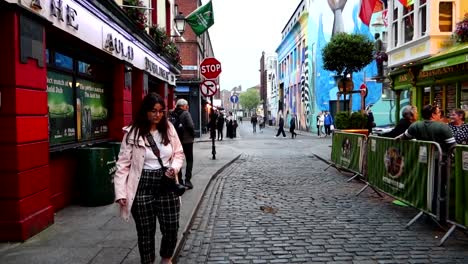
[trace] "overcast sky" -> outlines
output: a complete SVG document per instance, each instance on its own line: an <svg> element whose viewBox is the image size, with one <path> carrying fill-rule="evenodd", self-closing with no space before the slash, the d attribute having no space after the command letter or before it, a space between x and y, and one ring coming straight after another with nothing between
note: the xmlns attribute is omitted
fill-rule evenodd
<svg viewBox="0 0 468 264"><path fill-rule="evenodd" d="M260 83L259 70L262 51L267 53L274 52L279 45L281 40L281 32L292 15L300 0L212 0L215 22L213 26L208 29L213 47L215 56L221 63L222 67L222 72L220 76L220 90L229 90L236 86L242 85L243 91ZM203 5L209 0L202 0Z"/></svg>

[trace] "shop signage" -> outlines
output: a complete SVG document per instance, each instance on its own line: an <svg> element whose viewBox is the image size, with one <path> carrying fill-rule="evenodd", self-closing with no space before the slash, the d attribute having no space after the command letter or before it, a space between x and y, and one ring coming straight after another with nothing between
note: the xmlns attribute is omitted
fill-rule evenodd
<svg viewBox="0 0 468 264"><path fill-rule="evenodd" d="M40 5L35 4L31 6L31 1L17 0L8 0L9 2L16 3L25 7L50 21L54 27L58 28L95 47L104 51L121 60L131 62L132 67L147 71L150 74L164 81L168 81L170 85L175 85L175 74L169 71L170 67L163 59L159 60L159 55L155 53L137 40L132 37L130 32L127 32L115 23L106 19L107 15L95 7L94 1L58 0L39 0ZM150 66L151 62L155 65Z"/></svg>
<svg viewBox="0 0 468 264"><path fill-rule="evenodd" d="M64 21L63 16L65 10L67 25L77 30L78 30L79 26L75 20L75 19L78 14L76 10L67 4L65 9L63 6L62 0L51 0L50 13L52 15L56 17L61 21Z"/></svg>
<svg viewBox="0 0 468 264"><path fill-rule="evenodd" d="M452 57L439 61L434 62L426 65L423 67L423 71L427 71L439 68L451 66L463 63L468 62L468 54L464 54L460 55Z"/></svg>
<svg viewBox="0 0 468 264"><path fill-rule="evenodd" d="M108 121L108 111L106 103L107 101L106 94L104 91L104 85L100 83L97 83L82 79L76 79L77 95L76 103L77 131L77 136L78 140L88 140L102 137L107 135L108 129L107 123Z"/></svg>
<svg viewBox="0 0 468 264"><path fill-rule="evenodd" d="M440 68L432 70L426 71L421 71L418 76L418 79L422 79L425 78L442 76L447 74L461 72L465 73L468 69L468 63L463 63L465 64L458 64L453 66Z"/></svg>
<svg viewBox="0 0 468 264"><path fill-rule="evenodd" d="M170 85L175 85L175 76L168 71L161 67L156 63L151 60L147 57L145 57L145 70L158 77L162 79L167 81Z"/></svg>
<svg viewBox="0 0 468 264"><path fill-rule="evenodd" d="M111 54L119 56L129 61L133 61L134 57L134 51L132 46L128 44L124 44L124 42L121 38L113 37L112 33L107 33L103 38L103 49Z"/></svg>
<svg viewBox="0 0 468 264"><path fill-rule="evenodd" d="M73 142L75 139L75 128L74 115L73 88L73 81L72 76L58 73L49 70L47 73L47 95L49 119L49 140L51 145L62 143Z"/></svg>
<svg viewBox="0 0 468 264"><path fill-rule="evenodd" d="M75 30L79 30L79 25L77 21L78 12L76 8L72 7L69 3L65 4L63 0L51 0L46 3L39 1L31 1L29 5L25 5L32 10L44 16L45 17L49 16L50 18L54 17L54 19L48 19L54 22L60 24L65 21L67 26L72 28ZM19 3L22 4L22 2Z"/></svg>

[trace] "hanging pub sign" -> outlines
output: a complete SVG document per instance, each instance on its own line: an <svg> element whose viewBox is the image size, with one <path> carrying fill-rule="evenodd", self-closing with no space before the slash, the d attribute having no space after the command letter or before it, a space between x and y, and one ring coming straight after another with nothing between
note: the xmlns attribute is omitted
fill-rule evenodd
<svg viewBox="0 0 468 264"><path fill-rule="evenodd" d="M47 76L48 109L49 117L49 137L50 145L53 145L61 143L73 142L75 138L74 106L73 101L73 81L72 77L64 74L57 73L52 71L48 71Z"/></svg>
<svg viewBox="0 0 468 264"><path fill-rule="evenodd" d="M103 84L97 83L82 79L77 79L76 83L77 95L76 103L77 105L76 109L77 113L77 136L78 140L89 140L103 137L107 135L108 129L108 110L106 102L107 102Z"/></svg>

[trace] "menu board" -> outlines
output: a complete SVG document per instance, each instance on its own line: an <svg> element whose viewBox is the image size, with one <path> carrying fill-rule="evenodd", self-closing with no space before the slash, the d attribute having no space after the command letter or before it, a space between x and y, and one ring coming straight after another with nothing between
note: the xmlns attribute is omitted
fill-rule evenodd
<svg viewBox="0 0 468 264"><path fill-rule="evenodd" d="M77 97L76 101L77 107L77 134L78 140L88 140L102 137L107 135L108 129L108 109L106 103L107 102L103 84L81 79L77 79L76 85L77 93Z"/></svg>
<svg viewBox="0 0 468 264"><path fill-rule="evenodd" d="M75 127L74 114L73 91L72 87L73 83L73 79L71 76L50 71L48 71L47 76L48 109L49 117L49 139L50 145L53 145L61 143L72 142L75 140Z"/></svg>

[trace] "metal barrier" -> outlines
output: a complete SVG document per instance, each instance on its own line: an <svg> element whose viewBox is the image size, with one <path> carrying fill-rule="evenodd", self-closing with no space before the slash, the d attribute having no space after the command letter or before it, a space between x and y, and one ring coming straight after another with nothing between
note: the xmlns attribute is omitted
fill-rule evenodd
<svg viewBox="0 0 468 264"><path fill-rule="evenodd" d="M443 162L437 162L442 160L442 151L439 144L434 142L397 140L392 138L386 138L374 136L369 136L367 144L367 176L368 182L364 188L356 195L358 195L368 187L374 187L390 196L402 201L420 210L420 212L406 225L406 229L424 214L430 215L434 219L440 220L442 203L445 201L445 197L441 197L441 177ZM433 189L437 181L437 190ZM437 180L435 173L437 167Z"/></svg>
<svg viewBox="0 0 468 264"><path fill-rule="evenodd" d="M335 167L339 171L341 172L341 170L348 171L355 174L347 181L350 181L355 178L359 176L363 176L362 172L363 164L363 155L365 148L366 136L362 134L341 132L336 130L333 134L332 143L332 148L331 159L332 163L324 170L326 170L331 166Z"/></svg>
<svg viewBox="0 0 468 264"><path fill-rule="evenodd" d="M447 212L446 214L448 223L453 224L440 241L439 245L442 245L455 230L458 227L465 230L468 229L468 146L461 145L457 145L449 150L449 157L447 167L447 173L448 177L447 184L447 188L448 192L447 197Z"/></svg>

